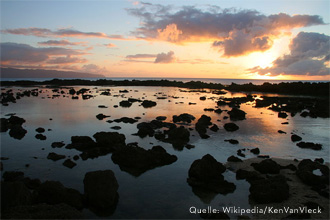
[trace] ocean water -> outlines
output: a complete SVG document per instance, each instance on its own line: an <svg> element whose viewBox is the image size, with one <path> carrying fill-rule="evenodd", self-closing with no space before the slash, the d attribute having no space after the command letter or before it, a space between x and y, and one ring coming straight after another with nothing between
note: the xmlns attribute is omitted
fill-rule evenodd
<svg viewBox="0 0 330 220"><path fill-rule="evenodd" d="M23 171L26 176L43 180L54 180L62 182L64 186L76 189L83 193L83 179L86 172L109 169L113 170L119 184L119 200L115 212L109 218L165 218L180 219L185 218L192 219L201 217L188 211L190 207L205 208L209 206L219 208L225 206L234 205L247 208L251 206L248 201L249 185L245 180L236 180L234 173L227 169L224 175L226 180L235 183L237 189L232 193L226 195L193 191L187 182L188 171L194 160L202 158L206 154L210 154L221 163L226 163L228 157L236 154L237 150L242 148L251 149L256 147L260 148L261 153L275 157L288 159L323 158L329 163L330 124L329 119L319 118L304 118L298 115L284 119L277 117L277 113L265 108L253 108L254 103L250 102L241 105L241 109L247 113L246 120L234 122L241 128L236 132L226 132L222 126L231 120L223 118L228 115L225 111L220 114L212 112L205 112L203 108L215 108L217 100L221 97L241 97L247 95L243 93L228 93L224 95L216 95L211 93L189 92L184 92L178 88L166 87L99 87L91 86L87 87L95 97L87 100L72 100L71 96L67 94L69 88L61 88L65 93L56 98L52 98L53 92L48 88L38 88L43 91L36 97L24 97L13 104L1 107L1 117L8 118L7 114L14 113L27 121L22 125L28 132L22 140L13 139L7 133L1 133L1 156L10 158L3 161L5 171ZM80 159L76 161L77 165L72 170L62 165L64 160L54 161L46 159L49 152L53 152L72 157L81 153L73 149L59 148L52 148L51 143L61 141L69 145L72 136L81 136L86 135L92 137L96 132L105 131L115 131L109 128L116 125L122 127L118 132L126 135L126 143L138 142L139 146L149 150L156 145L161 145L168 153L176 155L178 159L175 163L150 170L137 177L121 170L111 159L111 154L84 161ZM172 115L178 115L184 113L195 115L196 120L186 127L194 128L198 118L204 114L210 116L213 123L219 126L220 130L216 132L208 131L210 139L201 139L195 131L191 131L190 143L196 148L179 150L174 148L171 144L158 141L153 137L140 138L131 134L138 132L137 124L113 123L107 123L108 118L112 120L125 116L130 117L142 117L138 122L150 121L159 116L167 116L166 122L172 122ZM112 107L128 97L157 101L157 106L150 108L144 108L138 103L133 103L130 108ZM292 132L302 137L304 141L323 144L323 149L319 151L298 148L290 139ZM44 135L48 138L43 142L35 138L37 127L42 127L46 129ZM83 212L86 218L105 218L85 208ZM111 116L103 120L98 120L95 116L100 113ZM99 95L104 89L109 89L112 95L106 96ZM239 145L233 145L223 140L234 139L239 141ZM246 158L251 158L256 156L246 151ZM26 89L13 87L14 92ZM129 93L119 93L123 89L128 89ZM200 100L200 96L206 96L205 102ZM279 134L277 130L283 130L287 134ZM105 105L109 108L98 108L98 105ZM230 107L220 107L224 110L230 110ZM258 98L264 94L254 93ZM166 97L166 99L157 99L157 97ZM82 87L75 86L76 91ZM232 214L231 217L236 219L236 215ZM189 102L197 104L189 106ZM280 124L288 121L287 125ZM24 166L29 163L29 167Z"/></svg>
<svg viewBox="0 0 330 220"><path fill-rule="evenodd" d="M193 81L200 81L208 83L219 83L225 85L229 85L233 83L240 84L244 84L251 83L256 85L260 85L266 82L274 83L289 82L330 82L328 81L319 81L297 80L270 80L248 79L232 79L210 78L148 78L144 77L138 78L130 78L110 77L106 77L104 78L80 78L78 79L82 79L94 81L101 79L114 80L159 80L165 79L163 80L178 81L186 82ZM51 80L54 78L0 78L1 81L18 81L22 80L35 81L40 81ZM76 79L74 78L62 78L65 79Z"/></svg>

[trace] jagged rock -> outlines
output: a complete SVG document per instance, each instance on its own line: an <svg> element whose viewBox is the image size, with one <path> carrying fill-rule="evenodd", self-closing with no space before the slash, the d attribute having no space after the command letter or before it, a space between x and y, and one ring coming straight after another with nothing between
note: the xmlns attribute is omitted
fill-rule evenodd
<svg viewBox="0 0 330 220"><path fill-rule="evenodd" d="M294 165L292 164L288 164L290 165L282 166L280 164L280 169L289 169L293 171L296 171L297 169L298 168Z"/></svg>
<svg viewBox="0 0 330 220"><path fill-rule="evenodd" d="M125 139L126 139L124 135L117 132L97 132L93 137L95 138L96 142L94 142L94 140L87 136L72 136L71 139L72 143L67 145L66 148L71 149L75 149L84 152L80 155L83 160L85 160L89 158L95 158L110 153L119 148L123 146L125 146Z"/></svg>
<svg viewBox="0 0 330 220"><path fill-rule="evenodd" d="M39 134L35 135L35 138L41 140L45 140L48 138L44 135L42 134Z"/></svg>
<svg viewBox="0 0 330 220"><path fill-rule="evenodd" d="M123 147L116 151L112 155L112 159L114 163L119 165L122 170L127 172L135 176L139 176L146 171L152 169L156 167L167 165L173 163L177 160L177 156L168 154L165 149L160 146L154 146L151 150L146 150L140 147L131 145L126 145L128 146Z"/></svg>
<svg viewBox="0 0 330 220"><path fill-rule="evenodd" d="M303 139L301 137L295 134L294 133L291 137L292 142L302 141L301 140Z"/></svg>
<svg viewBox="0 0 330 220"><path fill-rule="evenodd" d="M11 208L7 210L2 213L2 217L5 219L83 219L83 216L81 212L80 212L76 209L68 205L63 203L54 205L50 205L46 204L42 203L44 204L27 205L23 206L16 206Z"/></svg>
<svg viewBox="0 0 330 220"><path fill-rule="evenodd" d="M324 163L324 159L322 158L316 158L315 157L314 162L319 162L317 163L323 164Z"/></svg>
<svg viewBox="0 0 330 220"><path fill-rule="evenodd" d="M40 133L44 133L45 131L45 129L41 127L40 127L36 129L36 132Z"/></svg>
<svg viewBox="0 0 330 220"><path fill-rule="evenodd" d="M242 120L246 119L245 117L246 113L244 111L237 108L232 108L232 110L227 112L229 114L230 118L230 119L235 121L238 120Z"/></svg>
<svg viewBox="0 0 330 220"><path fill-rule="evenodd" d="M214 125L210 127L210 130L216 132L220 129L219 128L215 123Z"/></svg>
<svg viewBox="0 0 330 220"><path fill-rule="evenodd" d="M73 136L72 135L71 140L72 143L67 145L66 148L69 149L75 149L79 151L82 151L90 149L95 147L96 145L95 141L91 138L87 136Z"/></svg>
<svg viewBox="0 0 330 220"><path fill-rule="evenodd" d="M260 149L258 148L254 148L250 150L251 153L256 154L260 154Z"/></svg>
<svg viewBox="0 0 330 220"><path fill-rule="evenodd" d="M198 133L199 133L200 137L204 139L204 138L208 138L210 136L206 135L207 129L211 124L212 126L211 117L204 115L202 115L201 118L200 117L195 125L195 128Z"/></svg>
<svg viewBox="0 0 330 220"><path fill-rule="evenodd" d="M255 170L259 171L260 173L267 174L267 173L272 174L278 174L280 171L280 165L276 163L276 162L271 159L266 159L258 163L252 163L251 166L253 166Z"/></svg>
<svg viewBox="0 0 330 220"><path fill-rule="evenodd" d="M63 159L67 156L63 155L60 155L53 152L52 152L48 154L47 159L49 159L55 161L62 159Z"/></svg>
<svg viewBox="0 0 330 220"><path fill-rule="evenodd" d="M109 108L107 106L103 105L98 105L98 108ZM101 92L101 94L102 94L102 93Z"/></svg>
<svg viewBox="0 0 330 220"><path fill-rule="evenodd" d="M71 95L75 95L76 93L75 88L74 90L73 88L69 90L69 94Z"/></svg>
<svg viewBox="0 0 330 220"><path fill-rule="evenodd" d="M190 144L188 144L184 146L188 149L196 148L195 147L195 146Z"/></svg>
<svg viewBox="0 0 330 220"><path fill-rule="evenodd" d="M215 113L220 114L223 112L219 107L218 109L214 110Z"/></svg>
<svg viewBox="0 0 330 220"><path fill-rule="evenodd" d="M138 122L138 120L131 118L127 117L123 117L119 119L115 119L114 121L118 123L120 123L120 122L133 124L137 122Z"/></svg>
<svg viewBox="0 0 330 220"><path fill-rule="evenodd" d="M104 91L100 93L100 95L109 96L112 94L108 91Z"/></svg>
<svg viewBox="0 0 330 220"><path fill-rule="evenodd" d="M220 99L217 103L218 106L224 106L229 104L225 101L221 100Z"/></svg>
<svg viewBox="0 0 330 220"><path fill-rule="evenodd" d="M138 129L137 135L142 138L146 137L147 136L153 137L151 136L153 136L155 132L153 127L152 127L150 123L144 122L137 124L137 127L139 130Z"/></svg>
<svg viewBox="0 0 330 220"><path fill-rule="evenodd" d="M242 153L242 149L238 149L240 150L237 150L237 155L243 157L245 157L245 154Z"/></svg>
<svg viewBox="0 0 330 220"><path fill-rule="evenodd" d="M195 121L195 117L192 115L187 113L183 113L183 114L178 115L180 116L174 115L173 117L173 121L174 123L181 122L191 123L194 119Z"/></svg>
<svg viewBox="0 0 330 220"><path fill-rule="evenodd" d="M224 126L225 130L231 132L235 131L239 129L239 126L234 123L228 123L224 124Z"/></svg>
<svg viewBox="0 0 330 220"><path fill-rule="evenodd" d="M87 201L90 206L95 207L101 209L106 209L115 206L118 200L118 195L117 191L119 186L115 176L112 170L104 170L102 171L95 171L86 173L83 181L84 183L84 190Z"/></svg>
<svg viewBox="0 0 330 220"><path fill-rule="evenodd" d="M97 133L93 135L99 147L108 148L112 150L115 150L126 145L125 141L126 139L125 135L117 132L97 132Z"/></svg>
<svg viewBox="0 0 330 220"><path fill-rule="evenodd" d="M119 126L114 126L109 128L112 128L110 129L116 130L120 130L122 128Z"/></svg>
<svg viewBox="0 0 330 220"><path fill-rule="evenodd" d="M207 99L206 98L205 96L198 98L203 101Z"/></svg>
<svg viewBox="0 0 330 220"><path fill-rule="evenodd" d="M248 171L240 169L239 168L236 172L236 179L240 180L241 179L245 179L250 183L256 180L263 179L264 179L259 172L253 171Z"/></svg>
<svg viewBox="0 0 330 220"><path fill-rule="evenodd" d="M263 158L266 159L271 157L268 155L259 155L256 157L261 158Z"/></svg>
<svg viewBox="0 0 330 220"><path fill-rule="evenodd" d="M4 118L0 118L0 132L7 132L9 128L9 124L8 119Z"/></svg>
<svg viewBox="0 0 330 220"><path fill-rule="evenodd" d="M303 148L307 148L315 150L320 150L322 149L322 145L317 143L307 142L300 142L296 144L298 147Z"/></svg>
<svg viewBox="0 0 330 220"><path fill-rule="evenodd" d="M188 177L187 181L190 186L194 187L201 188L219 193L224 194L230 193L234 191L236 187L233 183L227 182L222 174L226 169L224 165L214 159L211 155L207 154L201 159L195 160L192 164L189 170Z"/></svg>
<svg viewBox="0 0 330 220"><path fill-rule="evenodd" d="M8 123L10 124L10 128L12 125L21 125L26 122L25 119L21 118L17 116L12 115L8 120Z"/></svg>
<svg viewBox="0 0 330 220"><path fill-rule="evenodd" d="M316 191L321 195L327 198L329 198L329 167L326 166L317 162L314 162L309 159L304 159L298 164L298 168L296 172L297 176L302 180L302 182L308 185L313 186L312 189ZM313 173L314 170L318 170L320 171L322 175L317 175Z"/></svg>
<svg viewBox="0 0 330 220"><path fill-rule="evenodd" d="M101 113L97 115L96 114L96 118L99 120L104 120L102 119L106 118L111 116L107 116Z"/></svg>
<svg viewBox="0 0 330 220"><path fill-rule="evenodd" d="M233 156L229 156L231 157L227 158L227 161L230 162L243 162L240 158Z"/></svg>
<svg viewBox="0 0 330 220"><path fill-rule="evenodd" d="M124 100L122 101L118 104L122 107L129 107L133 104L127 100Z"/></svg>
<svg viewBox="0 0 330 220"><path fill-rule="evenodd" d="M286 134L287 133L281 130L278 130L278 133L282 134Z"/></svg>
<svg viewBox="0 0 330 220"><path fill-rule="evenodd" d="M155 106L158 104L156 102L149 100L144 100L141 105L145 108L150 108Z"/></svg>
<svg viewBox="0 0 330 220"><path fill-rule="evenodd" d="M279 112L278 115L279 118L286 118L288 115L284 112Z"/></svg>
<svg viewBox="0 0 330 220"><path fill-rule="evenodd" d="M25 177L23 180L24 183L27 188L34 190L36 189L41 185L41 181L38 179L30 179L29 177Z"/></svg>
<svg viewBox="0 0 330 220"><path fill-rule="evenodd" d="M4 172L3 176L3 180L6 181L19 181L23 180L24 176L24 173L20 171L8 171Z"/></svg>
<svg viewBox="0 0 330 220"><path fill-rule="evenodd" d="M2 211L5 209L21 205L28 205L32 203L32 195L28 188L26 187L22 181L17 181L9 182L5 181L7 182L1 182L1 205Z"/></svg>
<svg viewBox="0 0 330 220"><path fill-rule="evenodd" d="M239 141L234 139L228 139L223 141L228 142L231 144L239 144Z"/></svg>
<svg viewBox="0 0 330 220"><path fill-rule="evenodd" d="M52 148L60 148L64 146L65 144L62 142L53 142L51 145Z"/></svg>
<svg viewBox="0 0 330 220"><path fill-rule="evenodd" d="M310 113L306 111L303 111L300 115L300 116L305 118L306 117L310 115Z"/></svg>
<svg viewBox="0 0 330 220"><path fill-rule="evenodd" d="M128 98L128 101L133 103L136 102L143 102L141 100L133 98Z"/></svg>
<svg viewBox="0 0 330 220"><path fill-rule="evenodd" d="M190 134L189 130L181 126L181 127L170 129L168 133L168 137L166 140L167 142L172 143L173 146L177 148L183 148L189 141Z"/></svg>
<svg viewBox="0 0 330 220"><path fill-rule="evenodd" d="M78 209L82 209L83 207L83 198L81 194L76 190L71 188L67 188L63 186L63 184L57 181L46 181L40 185L36 190L37 194L36 201L39 203L46 203L52 205L64 203Z"/></svg>
<svg viewBox="0 0 330 220"><path fill-rule="evenodd" d="M83 100L85 100L89 99L93 97L92 95L82 95Z"/></svg>
<svg viewBox="0 0 330 220"><path fill-rule="evenodd" d="M260 204L275 203L279 203L289 198L289 186L286 181L285 177L281 175L275 175L277 176L272 176L266 179L260 179L252 181L250 181L251 186L250 187L250 194L249 198L253 200L257 203Z"/></svg>
<svg viewBox="0 0 330 220"><path fill-rule="evenodd" d="M25 135L27 132L21 125L17 124L16 124L12 126L11 127L11 128L9 132L9 135L15 139L21 140Z"/></svg>
<svg viewBox="0 0 330 220"><path fill-rule="evenodd" d="M69 159L68 159L64 161L63 164L65 166L71 169L75 166L76 166L76 163L75 163Z"/></svg>
<svg viewBox="0 0 330 220"><path fill-rule="evenodd" d="M165 116L160 116L156 117L156 121L157 120L163 121L167 119L167 117Z"/></svg>

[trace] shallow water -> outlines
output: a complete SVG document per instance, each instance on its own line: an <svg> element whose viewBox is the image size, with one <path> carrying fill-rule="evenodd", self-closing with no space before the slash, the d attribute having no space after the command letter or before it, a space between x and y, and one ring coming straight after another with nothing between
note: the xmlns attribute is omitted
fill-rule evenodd
<svg viewBox="0 0 330 220"><path fill-rule="evenodd" d="M70 95L64 94L57 98L51 98L53 92L48 88L43 88L38 97L24 97L16 103L1 107L1 117L9 117L5 114L14 113L27 121L22 125L28 132L22 140L17 140L10 137L8 133L1 133L1 156L10 158L3 161L5 171L23 171L26 176L43 180L58 180L68 187L74 188L83 193L83 179L86 172L109 169L113 170L119 184L119 201L116 209L110 218L199 218L199 215L189 213L189 207L204 208L211 206L218 209L224 206L234 205L246 208L250 206L248 200L248 193L249 184L244 180L237 181L233 172L226 170L225 179L236 184L235 192L227 195L193 192L191 187L187 183L188 171L193 161L200 158L206 154L210 154L220 162L225 163L228 157L236 154L237 150L243 148L251 149L259 146L261 154L288 159L322 158L329 163L330 124L329 119L315 118L301 118L298 113L294 118L290 116L286 119L278 118L277 113L265 108L254 108L252 103L241 104L241 109L247 113L246 120L234 122L241 128L237 131L233 132L224 131L223 125L231 120L222 118L228 114L224 111L220 115L213 112L205 112L203 108L215 108L218 97L241 97L247 95L240 93L228 93L224 95L216 95L209 93L187 92L181 92L179 88L157 87L83 87L90 89L95 97L88 100L72 100ZM168 153L176 155L178 159L175 163L150 170L137 177L120 170L119 166L113 163L111 159L111 154L93 159L74 161L78 164L72 169L62 166L63 160L53 161L47 159L48 152L53 152L73 157L81 152L72 149L58 148L52 148L50 143L62 141L66 144L71 142L71 136L82 135L92 136L98 131L116 131L109 128L118 124L121 128L118 132L126 135L126 143L138 142L141 147L149 149L156 145L162 145ZM137 133L136 124L110 123L105 121L124 117L141 117L140 122L153 120L158 116L167 116L166 121L171 122L173 115L188 113L193 115L197 118L189 127L194 128L194 124L201 115L205 114L212 118L212 122L218 125L220 129L217 133L209 130L210 139L200 139L196 131L191 131L190 143L196 147L189 150L185 148L181 151L174 149L171 144L161 142L152 137L141 138L130 134ZM138 103L133 103L130 108L112 107L128 97L157 101L157 106L150 108L144 108ZM298 148L291 140L291 131L302 137L303 141L323 144L323 149L319 151ZM47 140L43 141L35 139L36 130L39 126L46 129ZM101 217L87 209L83 209L84 214L89 218L96 218ZM100 113L112 116L103 120L98 120L95 116ZM237 146L224 141L226 139L236 139L240 142ZM98 95L105 89L110 89L111 96ZM245 150L246 159L256 156ZM129 93L119 93L119 90L129 89ZM204 102L198 99L202 96L208 97ZM156 99L164 95L169 97L166 99ZM287 134L279 134L277 130L283 130ZM98 108L98 105L105 105L109 108ZM14 91L27 88L13 88ZM228 106L220 108L231 110ZM69 89L61 89L67 93ZM197 105L189 105L190 101ZM289 121L287 125L280 124ZM81 87L74 87L77 91ZM258 96L263 94L253 93ZM234 214L230 217L236 218Z"/></svg>

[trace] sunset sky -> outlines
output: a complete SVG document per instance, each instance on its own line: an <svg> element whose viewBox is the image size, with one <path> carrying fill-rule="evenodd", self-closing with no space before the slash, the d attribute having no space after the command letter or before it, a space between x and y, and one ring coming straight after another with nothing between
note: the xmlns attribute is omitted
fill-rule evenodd
<svg viewBox="0 0 330 220"><path fill-rule="evenodd" d="M278 0L274 1L270 0L211 0L141 1L127 0L117 1L113 0L93 1L13 1L1 1L1 67L8 67L26 69L43 69L76 71L102 74L108 77L150 77L213 78L286 79L313 80L329 80L330 35L330 0Z"/></svg>

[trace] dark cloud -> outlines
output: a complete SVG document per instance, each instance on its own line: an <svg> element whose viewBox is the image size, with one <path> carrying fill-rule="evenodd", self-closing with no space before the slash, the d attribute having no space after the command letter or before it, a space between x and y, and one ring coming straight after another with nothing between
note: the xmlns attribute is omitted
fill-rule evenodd
<svg viewBox="0 0 330 220"><path fill-rule="evenodd" d="M300 32L290 43L290 54L282 56L274 61L272 67L264 68L264 69L258 66L247 70L250 72L257 73L261 75L269 74L273 76L280 75L330 75L330 70L327 66L329 65L330 49L330 37L326 35L317 33L304 32Z"/></svg>
<svg viewBox="0 0 330 220"><path fill-rule="evenodd" d="M168 53L150 54L141 54L127 55L126 58L125 62L129 62L148 63L169 63L176 62L176 59L173 51L169 51ZM150 60L153 59L155 60Z"/></svg>
<svg viewBox="0 0 330 220"><path fill-rule="evenodd" d="M76 57L66 56L68 57L59 57L53 58L47 61L48 64L69 64L82 63L86 63L87 61L88 60Z"/></svg>
<svg viewBox="0 0 330 220"><path fill-rule="evenodd" d="M150 40L158 40L181 44L187 42L210 41L214 41L213 46L219 50L223 51L225 56L237 56L256 51L264 51L270 48L273 43L272 39L277 38L285 32L292 30L294 28L304 27L314 25L325 24L320 16L300 15L295 15L291 16L283 13L266 16L257 11L253 10L221 9L218 7L213 7L206 10L198 9L192 6L183 7L178 10L174 11L172 7L155 4L143 4L138 8L133 8L127 9L128 13L141 19L141 26L132 33L139 38Z"/></svg>
<svg viewBox="0 0 330 220"><path fill-rule="evenodd" d="M157 54L156 58L154 62L155 63L170 63L175 62L176 58L175 59L174 53L175 52L171 51L167 53L163 53Z"/></svg>
<svg viewBox="0 0 330 220"><path fill-rule="evenodd" d="M49 41L39 42L38 43L39 45L48 46L73 46L82 45L86 46L87 42L71 42L67 40L47 40Z"/></svg>
<svg viewBox="0 0 330 220"><path fill-rule="evenodd" d="M87 54L77 50L70 49L58 47L43 47L37 48L26 44L10 43L0 43L1 53L0 58L2 66L14 66L18 67L26 65L33 65L37 64L43 65L49 63L49 64L72 63L81 63L87 60L79 58L75 57Z"/></svg>
<svg viewBox="0 0 330 220"><path fill-rule="evenodd" d="M53 31L49 29L43 28L18 28L16 29L6 29L1 31L2 33L7 34L23 35L27 36L48 37L63 37L84 38L105 38L119 40L135 40L133 39L128 39L121 35L108 35L104 33L100 32L82 32L77 30L66 28Z"/></svg>
<svg viewBox="0 0 330 220"><path fill-rule="evenodd" d="M112 43L107 43L109 44L104 44L104 46L106 46L108 48L118 47L116 45Z"/></svg>
<svg viewBox="0 0 330 220"><path fill-rule="evenodd" d="M94 73L103 74L108 73L108 71L105 67L101 67L97 65L93 64L86 64L88 65L84 65L81 69L81 71L82 71L90 73Z"/></svg>
<svg viewBox="0 0 330 220"><path fill-rule="evenodd" d="M157 56L157 54L136 54L134 55L127 55L126 58L131 59L137 59L152 58L156 58Z"/></svg>

